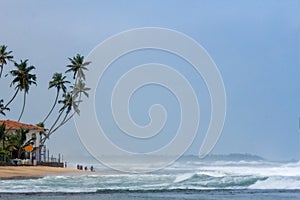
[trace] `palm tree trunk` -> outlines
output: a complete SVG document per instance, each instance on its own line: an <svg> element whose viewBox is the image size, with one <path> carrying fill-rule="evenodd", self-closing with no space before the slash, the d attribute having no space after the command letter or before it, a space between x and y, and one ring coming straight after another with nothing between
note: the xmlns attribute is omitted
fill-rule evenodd
<svg viewBox="0 0 300 200"><path fill-rule="evenodd" d="M51 135L53 133L62 126L70 120L76 113L76 110L75 112L71 114L71 116L67 118L68 114L66 114L66 115L60 124L54 129L53 130L52 132L51 130ZM81 99L81 93L80 91L79 98L79 103ZM77 75L75 82L75 84L78 80L78 77Z"/></svg>
<svg viewBox="0 0 300 200"><path fill-rule="evenodd" d="M46 117L43 121L43 124L45 122L53 111L57 103L58 98L59 94L59 90L57 90L57 94L53 105L51 109Z"/></svg>
<svg viewBox="0 0 300 200"><path fill-rule="evenodd" d="M70 120L76 113L75 111L73 114L72 112L72 115L68 118L67 119L68 114L66 114L66 115L60 124L54 129L53 130L52 132L51 130L51 135L53 133L62 126Z"/></svg>
<svg viewBox="0 0 300 200"><path fill-rule="evenodd" d="M1 70L0 73L0 78L1 78L3 70L3 65L4 64L0 65Z"/></svg>
<svg viewBox="0 0 300 200"><path fill-rule="evenodd" d="M60 124L61 125L59 125L51 132L53 133L62 126L66 123L72 118L73 118L73 117L76 113L76 111L72 113L70 117L67 118L68 114L66 114L66 115ZM79 103L81 99L81 92L79 95Z"/></svg>
<svg viewBox="0 0 300 200"><path fill-rule="evenodd" d="M5 140L4 142L4 138L3 136L2 143L2 150L6 149L5 148L4 146L5 144L4 145ZM3 155L3 161L5 161L5 155Z"/></svg>
<svg viewBox="0 0 300 200"><path fill-rule="evenodd" d="M18 157L20 160L23 150L23 148L21 146L18 151Z"/></svg>
<svg viewBox="0 0 300 200"><path fill-rule="evenodd" d="M24 90L23 104L22 108L18 121L19 122L23 114L25 108L26 100L26 91Z"/></svg>
<svg viewBox="0 0 300 200"><path fill-rule="evenodd" d="M53 124L49 130L49 134L51 132L61 117L64 111L63 109Z"/></svg>
<svg viewBox="0 0 300 200"><path fill-rule="evenodd" d="M19 88L18 88L11 99L0 111L0 112L7 108L10 103L14 100L19 91Z"/></svg>
<svg viewBox="0 0 300 200"><path fill-rule="evenodd" d="M55 126L53 126L57 124L56 123L59 121L57 120L55 124L54 124L49 131L49 136L56 131L59 126L60 128L60 126L64 121L68 115L67 113L66 115L59 125L55 128ZM59 115L61 116L63 112Z"/></svg>
<svg viewBox="0 0 300 200"><path fill-rule="evenodd" d="M43 146L45 141L46 141L47 138L49 138L49 136L54 132L52 131L57 123L61 117L64 111L65 110L61 110L60 114L59 115L49 130L47 134L46 134L44 139L42 139L41 144Z"/></svg>

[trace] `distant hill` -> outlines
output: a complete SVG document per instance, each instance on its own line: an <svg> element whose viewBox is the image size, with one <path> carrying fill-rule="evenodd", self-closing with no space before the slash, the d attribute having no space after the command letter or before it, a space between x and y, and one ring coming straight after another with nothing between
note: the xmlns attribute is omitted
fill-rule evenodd
<svg viewBox="0 0 300 200"><path fill-rule="evenodd" d="M222 155L210 155L205 158L206 159L220 160L231 161L239 161L243 160L248 161L260 161L265 160L264 158L256 155L249 154L245 154L233 153L234 154Z"/></svg>
<svg viewBox="0 0 300 200"><path fill-rule="evenodd" d="M261 161L265 160L264 158L257 155L247 154L249 153L243 154L237 153L233 153L231 154L224 155L220 154L214 154L206 156L203 160L212 161ZM199 159L198 156L194 155L188 155L181 158L182 159L186 159L184 158L193 159Z"/></svg>

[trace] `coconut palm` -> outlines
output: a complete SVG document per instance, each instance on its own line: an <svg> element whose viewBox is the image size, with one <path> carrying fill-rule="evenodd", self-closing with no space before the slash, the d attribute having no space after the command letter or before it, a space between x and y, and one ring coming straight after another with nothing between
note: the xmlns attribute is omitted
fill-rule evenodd
<svg viewBox="0 0 300 200"><path fill-rule="evenodd" d="M0 151L0 155L2 156L2 160L5 161L5 159L8 155L9 152L6 150L5 149L5 144L4 146L6 132L4 131L6 131L6 127L5 123L2 123L0 126L0 141L2 141L2 147Z"/></svg>
<svg viewBox="0 0 300 200"><path fill-rule="evenodd" d="M71 112L72 108L77 112L78 112L78 106L76 102L74 101L74 97L72 93L71 92L67 93L66 93L63 95L64 99L57 102L63 104L62 108L59 110L62 111L66 110L66 114L69 114Z"/></svg>
<svg viewBox="0 0 300 200"><path fill-rule="evenodd" d="M71 111L73 110L75 111L74 113L79 113L79 111L78 107L79 101L75 101L71 92L66 92L68 93L64 93L63 96L64 99L58 101L59 104L63 104L62 108L59 110L59 114L55 121L45 135L45 136L41 141L42 146L46 140L47 139L58 129L62 126L69 120L73 117L74 114L73 114L70 116ZM64 114L65 114L64 118L61 120L60 120L63 115ZM62 121L59 123L57 122ZM68 117L69 115L69 119Z"/></svg>
<svg viewBox="0 0 300 200"><path fill-rule="evenodd" d="M60 112L65 112L65 116L59 126L53 130L55 131L61 126L66 123L69 119L73 117L75 113L79 114L80 110L79 111L79 106L80 100L76 100L76 98L74 98L74 96L72 92L68 92L70 93L66 93L63 95L64 99L59 101L58 102L64 105L62 107L60 110ZM73 109L74 111L74 113L68 118L67 118Z"/></svg>
<svg viewBox="0 0 300 200"><path fill-rule="evenodd" d="M74 85L76 86L72 86L70 87L74 90L72 91L73 93L75 98L77 98L79 94L79 99L81 98L81 94L83 94L87 97L89 96L88 94L88 90L89 92L90 88L85 87L85 83L82 80L78 80L76 84Z"/></svg>
<svg viewBox="0 0 300 200"><path fill-rule="evenodd" d="M2 158L2 162L3 160L4 162L9 154L9 151L6 150L5 145L6 131L6 127L5 123L2 123L0 126L0 141L2 141L2 147L0 151L0 154Z"/></svg>
<svg viewBox="0 0 300 200"><path fill-rule="evenodd" d="M53 111L57 103L60 91L62 90L64 94L65 92L66 94L67 89L65 85L65 84L69 84L70 82L66 80L65 81L66 77L67 76L63 76L62 73L54 73L54 74L51 81L49 83L49 87L48 89L55 87L57 89L56 92L56 97L53 105L51 109L48 114L43 121L43 123L44 123Z"/></svg>
<svg viewBox="0 0 300 200"><path fill-rule="evenodd" d="M7 110L9 110L7 111L11 110L3 105L4 100L2 98L0 101L0 114L4 115L5 117L5 112L3 111Z"/></svg>
<svg viewBox="0 0 300 200"><path fill-rule="evenodd" d="M27 129L23 129L21 126L20 129L15 132L17 133L11 134L10 133L9 140L9 145L7 147L8 150L12 151L16 151L18 152L17 157L20 158L21 158L21 156L24 151L24 147L33 143L33 139L31 139L28 141L26 141L26 134L30 131Z"/></svg>
<svg viewBox="0 0 300 200"><path fill-rule="evenodd" d="M8 61L13 61L13 56L11 55L9 55L13 52L11 51L6 52L8 51L6 51L7 47L8 46L2 45L0 45L0 78L1 78L3 70L4 65L6 65Z"/></svg>
<svg viewBox="0 0 300 200"><path fill-rule="evenodd" d="M92 62L84 62L84 57L79 54L78 54L72 58L69 58L70 63L67 67L66 73L71 72L73 72L74 85L70 87L74 90L71 92L65 92L63 95L63 99L56 102L60 103L58 104L63 104L63 105L59 111L59 115L58 116L52 125L47 131L45 134L45 136L41 141L41 145L43 145L50 135L54 133L58 129L70 120L75 114L79 114L79 112L80 112L78 107L81 101L81 94L83 94L88 97L88 93L87 93L90 88L86 88L84 83L85 77L84 70L88 70L86 66L90 64Z"/></svg>
<svg viewBox="0 0 300 200"><path fill-rule="evenodd" d="M26 96L29 90L31 84L33 84L37 85L36 82L36 75L34 74L29 73L36 68L33 66L27 66L27 61L29 60L22 61L21 59L20 63L15 63L15 67L18 69L10 71L11 75L14 77L15 77L12 82L11 85L16 85L15 87L17 90L16 94L19 91L24 91L23 104L22 109L18 120L19 122L23 114L26 102Z"/></svg>
<svg viewBox="0 0 300 200"><path fill-rule="evenodd" d="M85 67L91 63L92 62L84 62L84 56L82 56L79 54L78 54L72 58L68 58L71 63L72 64L70 64L66 66L70 69L66 70L66 73L71 72L73 72L73 79L77 78L76 77L77 74L78 76L78 77L83 79L84 81L85 79L85 75L83 71L88 69Z"/></svg>

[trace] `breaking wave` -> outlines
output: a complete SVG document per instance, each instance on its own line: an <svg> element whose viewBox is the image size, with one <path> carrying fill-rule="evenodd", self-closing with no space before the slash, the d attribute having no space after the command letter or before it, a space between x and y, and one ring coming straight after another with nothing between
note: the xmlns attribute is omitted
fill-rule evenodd
<svg viewBox="0 0 300 200"><path fill-rule="evenodd" d="M108 192L113 191L117 192L124 191L163 191L186 190L206 190L241 189L248 189L252 190L261 189L297 190L300 189L300 163L273 163L262 161L256 162L255 166L252 161L247 164L247 162L224 162L216 161L201 163L190 161L181 161L163 170L147 174L128 174L106 171L104 172L100 166L95 166L97 172L90 174L71 175L49 176L37 179L0 180L0 193L49 192L64 192L68 193L93 192Z"/></svg>

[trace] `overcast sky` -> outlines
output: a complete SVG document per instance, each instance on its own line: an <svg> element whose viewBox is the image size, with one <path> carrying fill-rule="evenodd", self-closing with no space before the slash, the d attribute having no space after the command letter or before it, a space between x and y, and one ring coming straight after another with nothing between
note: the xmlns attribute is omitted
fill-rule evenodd
<svg viewBox="0 0 300 200"><path fill-rule="evenodd" d="M300 111L300 2L295 0L279 1L268 0L260 1L215 0L211 1L162 1L156 0L144 1L12 1L0 0L1 12L0 44L8 45L9 50L13 50L16 59L29 59L29 63L35 66L39 85L30 89L23 121L34 124L42 120L49 110L55 97L55 90L48 90L48 83L54 72L64 72L68 63L67 58L79 53L86 55L97 45L109 37L125 30L144 27L159 27L172 29L188 35L204 47L217 65L224 82L227 98L227 114L224 128L219 141L213 150L214 154L241 153L250 153L277 160L300 159L299 123ZM108 130L113 130L113 124L104 120L111 117L105 105L106 97L100 92L112 87L114 78L121 75L122 70L118 70L118 66L125 65L129 68L144 62L162 62L169 61L169 65L181 63L170 55L163 52L154 52L148 50L120 59L106 75L107 83L99 84L98 88L96 109L99 118ZM134 95L130 107L134 119L141 124L147 124L147 110L151 104L161 100L170 116L178 116L178 105L171 94L159 87L149 86ZM63 153L66 158L74 159L74 155L88 155L78 137L73 120L52 136L47 143L53 153ZM197 154L209 121L209 96L201 77L192 77L196 75L182 63L181 69L196 91L203 116L198 136L186 154ZM13 89L9 87L11 76L0 79L0 94L6 101L13 95ZM22 100L21 94L11 106L12 111L8 113L6 118L17 120ZM178 124L178 117L171 117L166 126L166 132L171 132ZM131 148L130 142L123 138L119 145ZM156 148L157 142L147 147L151 150ZM111 138L120 137L113 132ZM163 139L170 139L170 135Z"/></svg>

